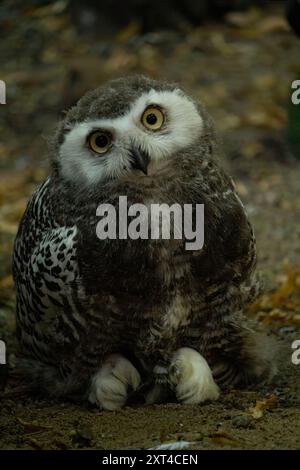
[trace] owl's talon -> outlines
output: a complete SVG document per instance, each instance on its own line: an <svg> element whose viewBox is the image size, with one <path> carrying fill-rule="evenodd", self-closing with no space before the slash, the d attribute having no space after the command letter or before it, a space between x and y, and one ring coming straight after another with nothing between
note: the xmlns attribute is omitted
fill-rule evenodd
<svg viewBox="0 0 300 470"><path fill-rule="evenodd" d="M136 390L140 383L140 376L138 371L130 362L130 361L120 355L110 355L107 359L100 370L93 376L88 399L90 402L97 405L104 410L115 410L123 407L127 400L129 389Z"/></svg>
<svg viewBox="0 0 300 470"><path fill-rule="evenodd" d="M190 348L180 348L174 355L169 370L169 379L171 387L174 389L178 401L187 404L196 404L201 403L207 400L216 400L219 396L219 389L213 379L211 371L205 359L196 351Z"/></svg>

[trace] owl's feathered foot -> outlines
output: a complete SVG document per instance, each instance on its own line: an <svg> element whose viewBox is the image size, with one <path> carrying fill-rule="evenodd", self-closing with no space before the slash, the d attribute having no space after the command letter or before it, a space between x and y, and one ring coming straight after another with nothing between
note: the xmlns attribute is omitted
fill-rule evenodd
<svg viewBox="0 0 300 470"><path fill-rule="evenodd" d="M127 400L129 390L131 389L135 391L139 386L141 379L139 373L129 360L118 354L111 354L106 360L99 371L93 376L89 393L88 399L92 404L96 404L104 410L115 410L124 406Z"/></svg>
<svg viewBox="0 0 300 470"><path fill-rule="evenodd" d="M198 352L191 348L185 347L177 350L173 357L169 371L169 378L171 386L174 390L178 401L185 404L197 404L209 400L216 400L219 396L219 391L218 387L214 381L211 371L205 359Z"/></svg>

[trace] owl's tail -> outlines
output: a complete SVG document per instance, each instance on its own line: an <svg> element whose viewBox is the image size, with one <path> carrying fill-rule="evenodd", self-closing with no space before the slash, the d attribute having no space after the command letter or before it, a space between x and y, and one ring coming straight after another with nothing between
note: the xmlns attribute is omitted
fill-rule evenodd
<svg viewBox="0 0 300 470"><path fill-rule="evenodd" d="M276 376L278 371L277 362L278 364L279 349L278 345L274 339L261 333L249 332L244 338L242 345L236 350L234 354L225 354L221 360L216 362L212 367L213 375L216 381L221 388L234 387L242 387L257 384L270 384Z"/></svg>

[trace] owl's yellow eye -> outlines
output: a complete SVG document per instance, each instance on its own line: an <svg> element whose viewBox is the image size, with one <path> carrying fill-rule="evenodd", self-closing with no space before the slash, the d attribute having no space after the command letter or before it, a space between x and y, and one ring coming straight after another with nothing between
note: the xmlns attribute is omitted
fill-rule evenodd
<svg viewBox="0 0 300 470"><path fill-rule="evenodd" d="M94 153L102 154L106 153L111 146L112 140L110 133L98 130L93 132L89 135L87 140L88 144L92 151L96 152Z"/></svg>
<svg viewBox="0 0 300 470"><path fill-rule="evenodd" d="M149 106L144 112L142 116L141 121L145 128L154 131L160 130L164 123L165 117L162 111L157 107L153 106Z"/></svg>

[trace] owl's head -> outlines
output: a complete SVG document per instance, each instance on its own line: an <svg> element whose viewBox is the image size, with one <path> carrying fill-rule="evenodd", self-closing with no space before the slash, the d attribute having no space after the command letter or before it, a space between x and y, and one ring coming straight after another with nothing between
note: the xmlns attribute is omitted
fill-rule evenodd
<svg viewBox="0 0 300 470"><path fill-rule="evenodd" d="M65 180L89 186L102 182L119 179L131 172L147 174L148 165L171 160L189 149L198 149L198 155L201 151L201 146L209 141L213 129L211 121L203 108L175 85L150 79L143 76L132 76L111 81L106 85L88 93L79 100L76 106L70 109L59 126L54 141L54 157L53 164L60 177Z"/></svg>

